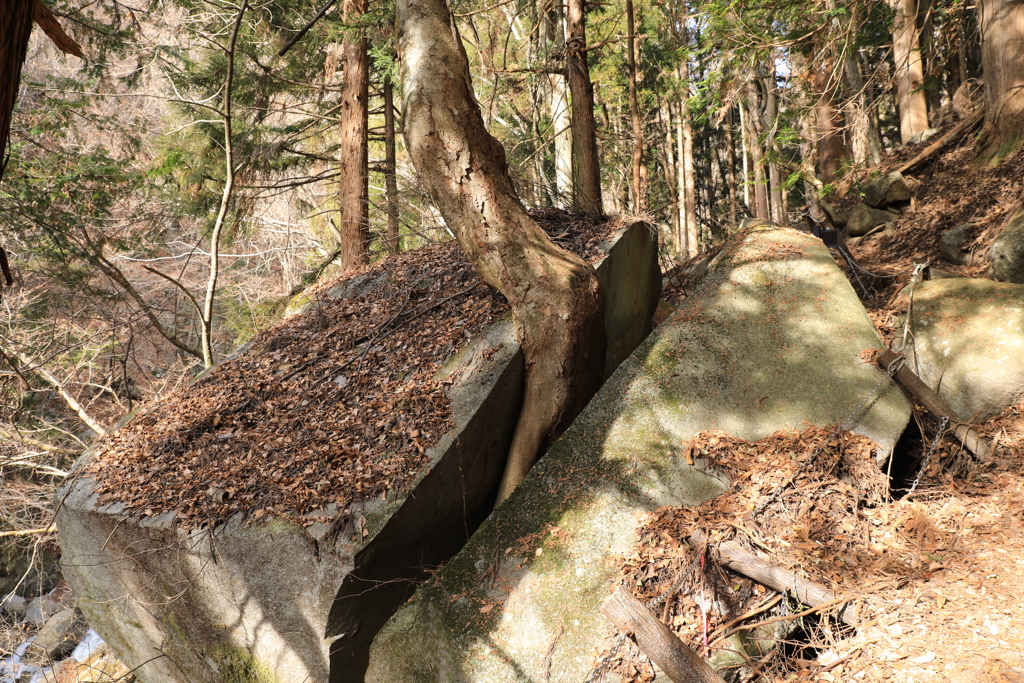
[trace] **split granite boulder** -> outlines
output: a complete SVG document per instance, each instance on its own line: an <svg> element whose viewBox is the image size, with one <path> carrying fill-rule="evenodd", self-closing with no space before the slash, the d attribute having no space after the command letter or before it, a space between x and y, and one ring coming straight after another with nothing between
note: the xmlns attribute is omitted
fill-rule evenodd
<svg viewBox="0 0 1024 683"><path fill-rule="evenodd" d="M962 420L983 419L996 415L1024 398L1024 285L965 278L927 280L915 286L911 313L911 343L903 350L913 371L947 403Z"/></svg>
<svg viewBox="0 0 1024 683"><path fill-rule="evenodd" d="M374 641L367 681L374 683L402 681L478 683L519 680L577 682L588 678L614 631L598 608L617 580L616 557L633 546L638 519L663 505L696 505L724 491L730 483L697 460L688 465L681 450L697 432L718 429L751 441L781 430L839 423L874 440L886 456L909 421L910 407L900 390L860 356L863 351L882 344L854 291L820 240L794 230L768 226L739 233L710 264L708 275L677 310L622 365L506 503L491 515L461 552L395 614Z"/></svg>
<svg viewBox="0 0 1024 683"><path fill-rule="evenodd" d="M283 682L349 682L362 680L371 640L378 629L432 568L454 555L491 509L522 398L522 356L508 322L498 322L449 361L440 371L452 382L449 392L455 426L429 453L429 463L408 490L353 504L341 527L336 504L327 505L305 527L279 518L248 520L239 515L213 527L186 532L176 526L173 510L147 516L128 514L120 503L100 504L92 478L79 475L59 493L57 518L64 574L77 593L79 605L93 627L144 683ZM649 332L660 289L656 241L649 226L639 222L620 232L608 247L610 254L596 268L607 293L608 358L623 360ZM82 473L94 454L88 452L75 467ZM374 286L365 277L358 287Z"/></svg>

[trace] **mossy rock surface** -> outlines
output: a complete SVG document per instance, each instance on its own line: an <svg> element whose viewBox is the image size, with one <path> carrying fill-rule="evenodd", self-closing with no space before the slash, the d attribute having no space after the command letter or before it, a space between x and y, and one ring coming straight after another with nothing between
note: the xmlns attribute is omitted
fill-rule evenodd
<svg viewBox="0 0 1024 683"><path fill-rule="evenodd" d="M680 451L697 431L719 429L747 439L757 439L779 430L850 420L847 426L876 440L884 451L894 445L909 419L909 406L898 388L859 355L882 344L854 292L819 239L788 229L765 225L735 237L711 267L708 276L675 313L659 327L620 368L514 494L484 524L466 547L385 626L373 644L367 682L584 681L615 633L599 609L619 577L615 558L636 543L635 528L645 514L665 505L694 505L720 494L730 483L698 461L689 466Z"/></svg>
<svg viewBox="0 0 1024 683"><path fill-rule="evenodd" d="M980 279L957 278L933 280L921 283L914 289L911 325L913 342L904 350L914 371L964 420L983 419L995 415L1024 398L1024 285Z"/></svg>

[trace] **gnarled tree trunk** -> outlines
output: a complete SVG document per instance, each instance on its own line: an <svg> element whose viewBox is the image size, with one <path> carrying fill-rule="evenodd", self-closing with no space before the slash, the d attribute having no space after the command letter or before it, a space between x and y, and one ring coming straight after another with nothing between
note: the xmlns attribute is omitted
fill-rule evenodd
<svg viewBox="0 0 1024 683"><path fill-rule="evenodd" d="M538 457L571 422L600 385L604 366L605 344L603 295L595 271L579 258L557 247L527 214L512 190L503 147L486 129L471 86L468 61L446 0L400 0L397 7L404 102L406 144L415 167L448 225L479 274L508 298L525 359L524 405L519 417L498 502L509 495Z"/></svg>

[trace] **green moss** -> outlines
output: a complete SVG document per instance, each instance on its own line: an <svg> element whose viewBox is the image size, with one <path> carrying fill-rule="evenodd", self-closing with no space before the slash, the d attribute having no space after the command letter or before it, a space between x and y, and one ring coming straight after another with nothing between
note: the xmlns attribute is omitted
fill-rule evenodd
<svg viewBox="0 0 1024 683"><path fill-rule="evenodd" d="M216 662L221 683L277 683L278 679L274 675L271 669L256 659L252 654L245 650L224 645L219 645L210 651L211 658Z"/></svg>

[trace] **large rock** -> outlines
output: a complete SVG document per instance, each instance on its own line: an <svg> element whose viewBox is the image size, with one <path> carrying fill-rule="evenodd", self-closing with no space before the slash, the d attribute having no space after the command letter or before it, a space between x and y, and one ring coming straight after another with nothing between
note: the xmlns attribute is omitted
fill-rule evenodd
<svg viewBox="0 0 1024 683"><path fill-rule="evenodd" d="M585 681L614 630L598 608L618 578L616 557L632 548L639 518L664 505L694 505L722 492L729 484L699 461L687 465L680 448L699 430L721 429L746 439L758 439L779 429L836 423L849 418L849 427L876 440L884 451L892 448L909 419L910 408L901 391L859 355L882 344L850 284L819 239L788 229L762 226L734 239L710 266L708 275L683 304L627 360L505 504L492 514L463 550L397 612L374 641L367 681L374 683L415 682Z"/></svg>
<svg viewBox="0 0 1024 683"><path fill-rule="evenodd" d="M992 278L1003 282L1024 283L1024 212L1020 212L1011 218L1004 229L992 243L989 253L989 273Z"/></svg>
<svg viewBox="0 0 1024 683"><path fill-rule="evenodd" d="M912 194L903 175L897 171L895 171L874 179L867 183L863 189L864 202L873 208L884 208L891 205L901 204L911 199Z"/></svg>
<svg viewBox="0 0 1024 683"><path fill-rule="evenodd" d="M176 527L173 512L142 519L124 514L120 505L99 506L91 478L78 477L58 495L58 523L64 571L89 622L144 683L280 681L339 682L361 681L374 634L430 570L456 553L491 509L522 399L523 358L508 320L492 326L440 370L453 381L450 394L456 427L432 450L430 464L410 490L397 497L354 504L346 527L332 523L339 511L333 504L322 509L323 521L304 528L280 519L254 524L236 517L213 529L185 533ZM656 240L646 224L637 223L621 232L608 246L610 255L597 267L608 301L606 319L610 372L649 332L660 289ZM337 287L336 297L376 286L373 275ZM92 456L88 453L75 467L80 470Z"/></svg>
<svg viewBox="0 0 1024 683"><path fill-rule="evenodd" d="M874 208L864 203L858 203L850 212L847 222L847 228L851 236L855 237L864 235L877 226L893 221L897 218L897 214L889 211Z"/></svg>
<svg viewBox="0 0 1024 683"><path fill-rule="evenodd" d="M947 231L940 237L938 246L939 252L943 259L950 263L958 265L968 265L972 259L972 253L965 247L971 236L973 224L969 223L963 223Z"/></svg>
<svg viewBox="0 0 1024 683"><path fill-rule="evenodd" d="M959 278L926 281L917 285L914 291L911 320L912 342L905 351L914 371L945 400L961 419L986 418L995 415L1024 398L1024 285L994 282L990 280Z"/></svg>

